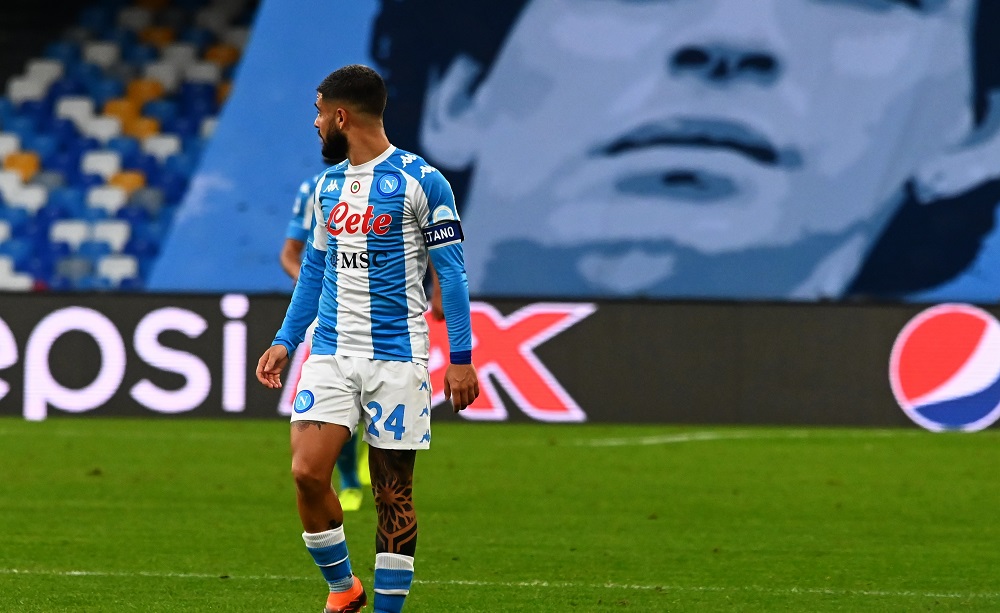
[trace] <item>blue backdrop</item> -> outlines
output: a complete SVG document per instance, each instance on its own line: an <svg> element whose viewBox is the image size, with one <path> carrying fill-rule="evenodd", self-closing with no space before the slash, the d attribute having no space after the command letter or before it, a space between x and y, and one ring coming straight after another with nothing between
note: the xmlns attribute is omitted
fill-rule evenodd
<svg viewBox="0 0 1000 613"><path fill-rule="evenodd" d="M462 217L471 292L477 297L959 300L991 303L1000 297L1000 242L993 231L1000 192L999 71L992 68L1000 51L1000 2L958 3L936 8L897 3L713 0L679 3L634 3L526 0L484 4L462 0L372 0L333 3L321 0L264 0L226 108L149 281L150 290L273 292L292 288L277 259L298 184L320 168L319 141L312 126L315 86L334 68L354 61L374 65L386 78L390 93L385 126L393 144L422 154L452 182Z"/></svg>

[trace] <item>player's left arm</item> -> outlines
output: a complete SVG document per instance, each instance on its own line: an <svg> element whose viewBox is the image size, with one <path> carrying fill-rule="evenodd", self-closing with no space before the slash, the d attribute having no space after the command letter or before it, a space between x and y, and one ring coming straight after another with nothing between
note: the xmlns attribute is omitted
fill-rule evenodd
<svg viewBox="0 0 1000 613"><path fill-rule="evenodd" d="M479 396L479 384L472 358L472 340L470 302L462 242L464 238L450 185L437 173L432 173L432 180L422 184L428 199L428 215L422 229L440 290L441 302L447 329L450 349L450 364L445 374L444 390L446 398L450 398L456 412L468 407Z"/></svg>

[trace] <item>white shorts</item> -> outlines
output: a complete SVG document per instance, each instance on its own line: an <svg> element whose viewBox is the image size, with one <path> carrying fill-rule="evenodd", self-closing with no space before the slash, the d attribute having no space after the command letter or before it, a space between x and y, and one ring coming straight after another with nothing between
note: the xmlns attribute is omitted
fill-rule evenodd
<svg viewBox="0 0 1000 613"><path fill-rule="evenodd" d="M419 363L381 360L358 357L311 354L304 362L292 407L291 421L315 421L342 425L353 431L360 421L365 442L374 447L386 449L427 449L430 445L430 413L432 392L427 368Z"/></svg>

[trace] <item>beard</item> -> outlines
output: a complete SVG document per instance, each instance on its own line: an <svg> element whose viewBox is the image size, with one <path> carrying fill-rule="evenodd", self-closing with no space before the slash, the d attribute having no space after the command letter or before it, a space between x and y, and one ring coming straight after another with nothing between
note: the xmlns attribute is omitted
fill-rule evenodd
<svg viewBox="0 0 1000 613"><path fill-rule="evenodd" d="M334 164L338 163L347 158L348 148L348 140L342 131L331 127L323 140L321 155L328 160L332 160Z"/></svg>

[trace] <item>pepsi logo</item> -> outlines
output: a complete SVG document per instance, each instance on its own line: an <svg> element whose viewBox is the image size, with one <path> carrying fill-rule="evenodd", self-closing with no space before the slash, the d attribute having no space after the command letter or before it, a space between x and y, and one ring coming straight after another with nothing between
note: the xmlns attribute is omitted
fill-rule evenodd
<svg viewBox="0 0 1000 613"><path fill-rule="evenodd" d="M911 319L898 334L891 351L889 373L892 392L899 405L909 418L924 428L933 431L976 431L988 427L1000 417L1000 323L988 312L968 304L941 304L924 310Z"/></svg>

